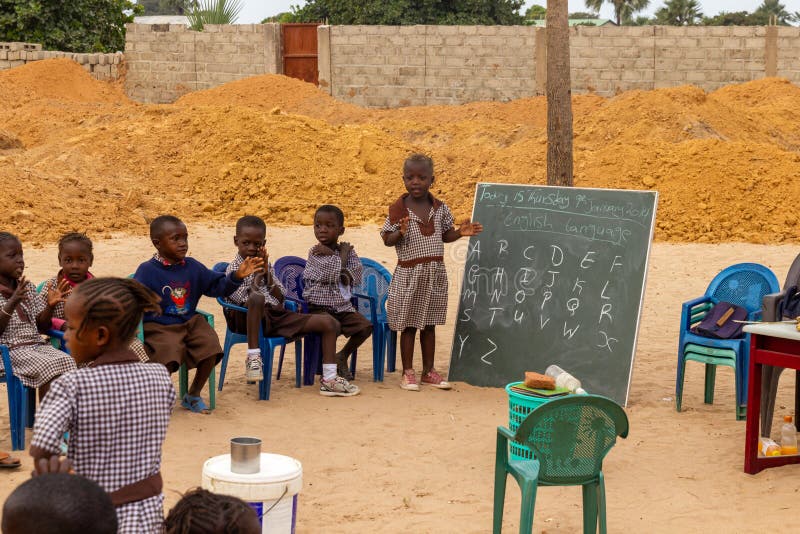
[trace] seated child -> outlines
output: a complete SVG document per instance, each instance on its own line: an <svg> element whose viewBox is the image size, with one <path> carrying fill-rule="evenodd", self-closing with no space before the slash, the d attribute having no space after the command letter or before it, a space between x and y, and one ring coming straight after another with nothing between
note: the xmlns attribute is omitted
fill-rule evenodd
<svg viewBox="0 0 800 534"><path fill-rule="evenodd" d="M254 509L241 499L232 496L216 494L203 489L198 488L185 494L181 499L170 511L164 522L165 534L179 534L201 532L205 534L225 534L229 533L246 534L260 534L262 530L261 521Z"/></svg>
<svg viewBox="0 0 800 534"><path fill-rule="evenodd" d="M196 413L208 413L208 408L200 396L201 391L223 354L217 335L202 316L196 313L196 307L201 295L213 297L229 295L239 287L243 280L263 264L262 258L250 258L237 266L237 271L224 275L208 269L198 261L186 256L188 249L188 232L183 222L174 216L165 215L154 218L150 226L150 238L157 251L153 258L141 264L135 273L134 278L157 293L162 298L160 314L148 313L144 315L144 344L149 360L164 364L171 373L177 372L183 362L189 369L197 368L193 381L181 404L185 408Z"/></svg>
<svg viewBox="0 0 800 534"><path fill-rule="evenodd" d="M3 507L2 534L23 534L57 532L66 532L88 534L117 534L118 524L115 509L108 494L96 483L82 476L63 473L54 473L34 477L19 485L8 497Z"/></svg>
<svg viewBox="0 0 800 534"><path fill-rule="evenodd" d="M53 308L65 300L66 284L48 290L41 295L37 294L35 287L22 274L25 266L21 241L12 234L0 231L0 343L8 347L13 368L13 372L25 386L39 389L40 400L44 397L51 381L62 374L75 369L75 362L68 354L54 348L43 340L41 334L50 328Z"/></svg>
<svg viewBox="0 0 800 534"><path fill-rule="evenodd" d="M56 288L60 285L66 284L67 293L71 292L77 285L94 277L90 271L93 261L93 244L89 237L82 233L72 232L62 236L58 243L58 258L60 269L56 276L46 281L41 292L45 294L52 288ZM67 330L64 318L64 302L60 302L53 308L52 315L53 328L59 330ZM148 357L140 340L134 337L130 347L136 354L142 362L148 362Z"/></svg>
<svg viewBox="0 0 800 534"><path fill-rule="evenodd" d="M72 356L80 368L55 380L36 415L30 452L38 472L47 471L47 459L57 467L53 457L59 455L64 434L69 431L67 459L76 473L97 483L108 493L116 509L119 532L161 533L163 518L162 478L160 472L162 447L175 399L175 392L167 370L162 366L141 363L129 347L144 312L159 312L160 297L133 279L95 278L79 284L65 304L67 327L65 337Z"/></svg>
<svg viewBox="0 0 800 534"><path fill-rule="evenodd" d="M284 309L283 304L285 289L275 275L266 250L266 226L263 220L255 216L244 216L237 221L234 241L239 251L226 270L230 274L250 259L261 258L265 267L244 279L240 287L226 299L230 303L248 308L247 314L226 311L225 315L230 328L236 332L246 331L248 340L247 377L254 380L262 378L259 344L259 327L263 327L264 335L292 338L302 334L319 334L322 341L323 375L320 381L320 394L324 396L341 396L346 397L357 395L360 389L336 373L336 339L339 333L339 323L328 314L301 314Z"/></svg>
<svg viewBox="0 0 800 534"><path fill-rule="evenodd" d="M314 218L314 233L319 243L310 249L303 277L304 285L303 298L308 302L310 313L326 313L332 316L339 322L342 335L350 338L341 351L336 354L337 373L348 380L353 380L348 364L348 358L372 334L372 326L369 320L356 311L351 301L353 285L361 285L362 265L352 246L345 242L338 243L338 239L344 232L344 214L338 207L331 205L323 205L317 209Z"/></svg>

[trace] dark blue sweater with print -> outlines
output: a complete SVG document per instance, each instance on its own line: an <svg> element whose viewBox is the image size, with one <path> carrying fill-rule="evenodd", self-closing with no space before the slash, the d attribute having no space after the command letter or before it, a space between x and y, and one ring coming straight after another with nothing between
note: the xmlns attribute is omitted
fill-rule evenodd
<svg viewBox="0 0 800 534"><path fill-rule="evenodd" d="M144 315L144 322L156 322L167 325L184 323L195 315L198 302L201 296L217 297L230 295L241 285L241 281L236 280L233 273L228 275L210 270L193 258L187 257L183 264L166 265L154 258L141 264L133 275L135 279L160 295L162 312L161 316L150 313Z"/></svg>

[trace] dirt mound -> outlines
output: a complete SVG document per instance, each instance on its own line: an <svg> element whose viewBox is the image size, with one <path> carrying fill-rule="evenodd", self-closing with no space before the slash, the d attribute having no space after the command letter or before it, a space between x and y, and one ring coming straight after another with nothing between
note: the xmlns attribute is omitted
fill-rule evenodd
<svg viewBox="0 0 800 534"><path fill-rule="evenodd" d="M32 62L16 68L0 71L0 99L17 106L32 100L51 99L59 101L113 104L130 103L128 99L119 87L96 80L78 64L70 59L60 58Z"/></svg>
<svg viewBox="0 0 800 534"><path fill-rule="evenodd" d="M168 211L185 218L230 221L245 213L260 213L268 222L308 224L315 206L328 202L342 205L350 224L382 220L389 202L404 190L400 176L403 159L412 151L428 152L437 164L434 193L449 203L458 217L469 216L476 182L544 183L546 163L546 100L539 96L506 103L482 102L458 106L415 107L391 110L369 110L337 101L309 84L276 75L258 76L182 97L176 104L152 106L131 103L112 85L94 81L75 63L56 59L0 73L0 93L10 105L0 109L5 138L23 145L0 156L0 181L20 185L0 190L0 202L16 215L13 225L31 242L53 240L66 230L82 230L101 235L116 231L143 232L149 218ZM778 79L765 79L707 93L690 86L652 91L633 91L608 99L590 95L574 96L576 186L655 189L660 192L656 238L664 241L798 241L796 200L800 185L793 177L800 173L800 88Z"/></svg>

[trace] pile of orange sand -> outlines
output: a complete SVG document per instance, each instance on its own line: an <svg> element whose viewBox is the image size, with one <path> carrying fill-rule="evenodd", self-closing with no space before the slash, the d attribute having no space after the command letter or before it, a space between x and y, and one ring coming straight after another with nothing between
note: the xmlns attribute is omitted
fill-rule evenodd
<svg viewBox="0 0 800 534"><path fill-rule="evenodd" d="M45 60L0 73L0 143L0 201L7 209L8 226L32 243L48 242L69 229L104 235L117 231L143 232L149 218L168 211L189 220L205 219L230 221L244 213L257 213L271 223L308 224L316 204L331 202L343 206L350 224L381 221L388 204L403 191L400 175L403 158L412 151L428 152L436 162L434 192L450 204L458 218L470 215L475 182L544 183L546 158L546 102L543 96L508 102L375 110L340 102L309 84L277 75L258 76L187 95L172 105L141 105L128 100L117 85L98 82L70 60ZM800 240L794 199L800 198L800 182L794 179L800 169L800 89L783 79L765 79L706 93L692 86L643 92L634 90L609 99L588 94L573 97L575 185L587 187L657 189L660 194L656 234L658 240L779 242Z"/></svg>

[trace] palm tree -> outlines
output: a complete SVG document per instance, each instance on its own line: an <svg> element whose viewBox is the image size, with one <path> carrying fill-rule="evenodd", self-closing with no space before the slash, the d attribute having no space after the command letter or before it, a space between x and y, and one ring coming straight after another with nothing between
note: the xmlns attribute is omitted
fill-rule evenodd
<svg viewBox="0 0 800 534"><path fill-rule="evenodd" d="M664 7L656 11L655 15L657 24L678 26L693 25L699 22L702 16L701 8L697 0L666 0Z"/></svg>
<svg viewBox="0 0 800 534"><path fill-rule="evenodd" d="M598 12L604 3L610 3L614 5L615 19L616 24L620 25L624 21L631 20L634 14L645 9L650 4L649 0L585 0L585 7Z"/></svg>
<svg viewBox="0 0 800 534"><path fill-rule="evenodd" d="M787 25L789 21L793 20L792 14L788 12L783 4L778 0L763 0L762 4L754 11L754 15L760 15L768 17L773 15L777 20L778 24L783 25Z"/></svg>
<svg viewBox="0 0 800 534"><path fill-rule="evenodd" d="M187 15L192 30L202 31L205 24L231 24L235 23L244 5L244 0L196 0Z"/></svg>

